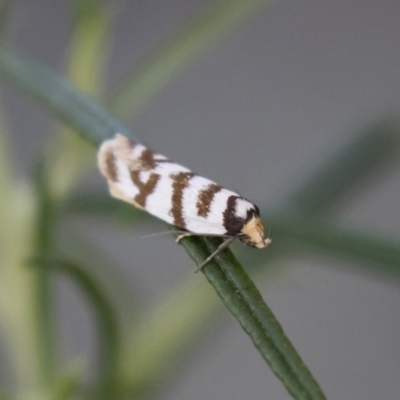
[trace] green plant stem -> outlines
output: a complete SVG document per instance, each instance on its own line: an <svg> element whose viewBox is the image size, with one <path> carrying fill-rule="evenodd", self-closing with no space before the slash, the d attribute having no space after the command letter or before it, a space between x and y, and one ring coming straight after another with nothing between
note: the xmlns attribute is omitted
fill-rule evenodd
<svg viewBox="0 0 400 400"><path fill-rule="evenodd" d="M33 307L35 326L34 334L36 343L38 368L40 373L41 384L49 390L54 382L55 371L54 352L54 342L52 313L51 284L49 275L46 270L39 270L35 272L33 288ZM36 196L38 209L36 214L34 254L35 257L44 257L48 256L52 248L52 230L53 226L52 221L52 215L53 211L52 204L49 194L47 182L47 170L45 161L40 163L37 168L36 179Z"/></svg>
<svg viewBox="0 0 400 400"><path fill-rule="evenodd" d="M291 343L284 333L280 325L269 308L265 303L260 293L243 268L230 251L225 250L216 257L215 261L209 263L203 269L204 274L226 306L239 322L243 328L248 334L264 359L295 399L325 399L323 392L299 356ZM208 239L204 241L196 238L185 239L181 242L198 266L221 242L221 239Z"/></svg>
<svg viewBox="0 0 400 400"><path fill-rule="evenodd" d="M73 0L73 19L72 23L74 28L67 49L67 79L81 91L95 97L100 97L105 81L104 76L109 54L108 50L110 23L110 14L108 4L95 0ZM50 139L45 153L49 159L51 194L59 206L70 194L89 169L93 168L94 148L89 142L78 135L68 126L59 124Z"/></svg>
<svg viewBox="0 0 400 400"><path fill-rule="evenodd" d="M120 343L119 338L120 336L116 316L111 303L95 281L83 267L74 262L51 258L33 259L32 264L39 266L38 270L47 271L52 269L65 274L80 288L95 312L100 333L99 342L99 347L100 351L98 387L102 398L108 399L111 398L118 399L117 393L116 374L118 370Z"/></svg>
<svg viewBox="0 0 400 400"><path fill-rule="evenodd" d="M270 365L292 395L297 399L325 399L324 395L299 357L282 332L278 323L268 309L254 285L234 258L230 251L225 251L225 255L218 258L222 264L220 268L215 261L206 267L205 272L207 278L226 305L240 322L253 341L263 357ZM48 69L3 50L0 54L0 74L36 99L40 100L42 104L60 117L64 121L71 124L84 137L93 142L98 143L118 131L132 137L119 123L112 118L99 106L87 97L79 93L64 80ZM211 253L201 239L190 239L187 245L187 249L196 262L202 261ZM78 101L80 107L75 107ZM247 287L247 293L243 292Z"/></svg>
<svg viewBox="0 0 400 400"><path fill-rule="evenodd" d="M65 79L49 68L41 64L22 57L2 46L0 50L0 76L40 103L60 120L80 133L90 142L96 145L111 137L118 132L130 137L136 141L141 141L137 138L115 119L108 114L105 109L88 96L78 91Z"/></svg>
<svg viewBox="0 0 400 400"><path fill-rule="evenodd" d="M0 0L0 43L5 42L8 25L10 11L11 5L11 1L9 0Z"/></svg>
<svg viewBox="0 0 400 400"><path fill-rule="evenodd" d="M373 271L385 275L389 277L400 278L400 244L396 242L374 236L361 234L335 226L328 222L321 219L292 215L292 216L285 215L276 217L272 220L277 240L284 242L290 242L290 248L297 244L297 249L311 249L314 251L319 251L323 254L329 254L351 260L356 261L364 267L368 267Z"/></svg>

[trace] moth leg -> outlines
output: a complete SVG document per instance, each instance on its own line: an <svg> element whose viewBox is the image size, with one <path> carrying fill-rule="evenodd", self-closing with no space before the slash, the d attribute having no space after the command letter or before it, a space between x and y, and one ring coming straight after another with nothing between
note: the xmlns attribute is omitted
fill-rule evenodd
<svg viewBox="0 0 400 400"><path fill-rule="evenodd" d="M224 241L205 261L195 270L196 274L198 272L207 264L218 254L223 250L229 246L236 238L234 237L230 237Z"/></svg>
<svg viewBox="0 0 400 400"><path fill-rule="evenodd" d="M227 238L231 238L232 236L217 234L208 234L189 232L184 232L183 234L179 235L176 239L176 243L179 243L183 238L188 237L194 236L207 237L214 237Z"/></svg>
<svg viewBox="0 0 400 400"><path fill-rule="evenodd" d="M189 237L194 235L196 235L191 232L186 232L184 233L179 235L176 239L176 243L179 243L183 238L188 237Z"/></svg>

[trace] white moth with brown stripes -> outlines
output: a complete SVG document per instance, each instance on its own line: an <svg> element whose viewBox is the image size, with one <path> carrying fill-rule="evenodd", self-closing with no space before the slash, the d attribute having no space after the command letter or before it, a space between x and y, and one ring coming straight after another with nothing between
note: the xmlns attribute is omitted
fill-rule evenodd
<svg viewBox="0 0 400 400"><path fill-rule="evenodd" d="M233 240L237 239L252 247L265 248L271 241L270 237L264 239L264 231L260 219L259 209L256 205L235 193L203 177L199 176L182 166L169 160L164 156L155 153L140 144L136 144L122 134L117 134L114 139L107 140L101 145L98 155L98 162L100 170L107 179L111 195L144 210L166 222L185 230L177 239L177 243L184 237L195 235L200 236L217 236L227 239L197 269L202 268L216 255L230 244Z"/></svg>

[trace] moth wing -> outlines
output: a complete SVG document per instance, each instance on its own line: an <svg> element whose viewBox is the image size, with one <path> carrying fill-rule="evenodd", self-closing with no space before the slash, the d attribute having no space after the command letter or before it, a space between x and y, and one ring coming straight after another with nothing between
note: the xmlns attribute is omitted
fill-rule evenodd
<svg viewBox="0 0 400 400"><path fill-rule="evenodd" d="M163 162L168 161L166 157L160 154L156 154L151 150L140 144L136 144L126 137L120 134L117 134L111 143L115 157L126 165L130 171L148 171L156 169L158 162Z"/></svg>
<svg viewBox="0 0 400 400"><path fill-rule="evenodd" d="M155 170L156 165L154 152L139 144L136 144L123 135L117 134L115 138L105 141L101 146L98 153L98 162L99 168L102 173L107 179L109 186L110 192L112 196L130 203L139 208L144 209L143 205L140 201L140 195L143 190L143 186L140 182L138 186L139 179L135 180L135 176L145 174L152 173L152 182L158 180ZM160 160L166 158L157 154Z"/></svg>
<svg viewBox="0 0 400 400"><path fill-rule="evenodd" d="M100 170L107 179L111 194L115 197L130 203L171 224L175 224L194 233L216 235L225 235L224 216L228 197L234 193L220 187L210 180L193 174L185 167L170 161L164 156L154 153L142 145L133 143L130 139L122 135L117 134L115 138L104 142L99 150L98 159ZM213 195L206 213L200 211L199 200L202 191L207 190L211 185L220 188ZM175 191L176 178L181 173L194 175L186 182L178 201ZM182 223L177 223L177 213L181 218Z"/></svg>
<svg viewBox="0 0 400 400"><path fill-rule="evenodd" d="M159 174L160 178L155 189L146 199L146 210L152 214L169 223L194 233L206 235L225 235L226 230L223 224L223 212L226 206L226 200L230 192L224 189L207 179L196 175L181 165L170 162L159 163L154 171ZM210 185L219 187L219 193L214 193L212 197L216 200L211 202L212 198L209 196L210 204L210 208L208 213L200 212L199 196L203 189L210 188ZM142 174L148 174L151 172L142 172Z"/></svg>
<svg viewBox="0 0 400 400"><path fill-rule="evenodd" d="M217 185L213 182L205 178L196 175L190 182L184 193L182 213L186 223L186 229L195 233L207 235L226 235L226 228L224 225L224 215L227 205L228 198L236 194L228 190ZM208 191L213 194L205 197L200 194L205 192ZM218 187L218 190L212 190L213 187Z"/></svg>

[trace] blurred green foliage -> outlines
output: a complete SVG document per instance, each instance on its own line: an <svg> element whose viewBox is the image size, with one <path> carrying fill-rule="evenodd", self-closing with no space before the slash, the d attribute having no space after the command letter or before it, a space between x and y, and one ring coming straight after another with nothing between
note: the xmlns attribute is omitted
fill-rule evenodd
<svg viewBox="0 0 400 400"><path fill-rule="evenodd" d="M112 95L107 97L103 76L112 40L111 29L115 16L108 5L94 0L74 1L74 20L68 55L68 79L82 92L77 92L56 74L38 64L26 61L3 47L0 54L0 76L30 95L66 124L59 126L37 164L32 181L17 179L12 172L8 138L11 134L2 115L0 119L0 323L8 348L7 361L14 383L4 390L8 399L143 399L157 393L160 380L173 373L184 360L178 356L182 349L189 350L200 332L212 325L223 309L217 296L212 294L212 286L250 336L261 354L295 399L323 399L324 395L286 337L252 282L229 250L203 270L211 286L198 276L190 274L185 281L170 290L157 305L130 323L122 322L124 313L136 311L119 302L118 293L123 291L112 265L107 266L101 250L94 247L73 259L66 259L57 246L59 225L65 218L86 216L134 220L133 229L150 220L145 214L113 200L104 193L78 194L76 188L84 172L92 169L96 143L118 131L129 134L124 127L83 93L105 101L118 117L125 119L138 113L159 90L183 68L258 8L267 5L268 1L220 1L185 25L170 41L160 47L137 69L123 78ZM273 264L299 251L321 252L327 256L349 258L359 268L367 268L378 276L399 277L400 244L336 227L329 218L329 207L346 197L348 191L382 166L392 167L391 161L399 152L399 132L395 124L384 121L368 128L324 166L291 197L285 206L275 210L263 210L272 217L274 244L269 252L246 254L246 266L255 277L267 274ZM84 365L61 365L57 354L58 341L54 329L54 296L52 283L56 274L66 275L82 292L95 318L99 345L99 365L97 377L89 384L84 378ZM197 263L202 261L218 244L218 240L189 239L182 243ZM7 19L3 7L1 33ZM11 3L3 1L1 7Z"/></svg>

